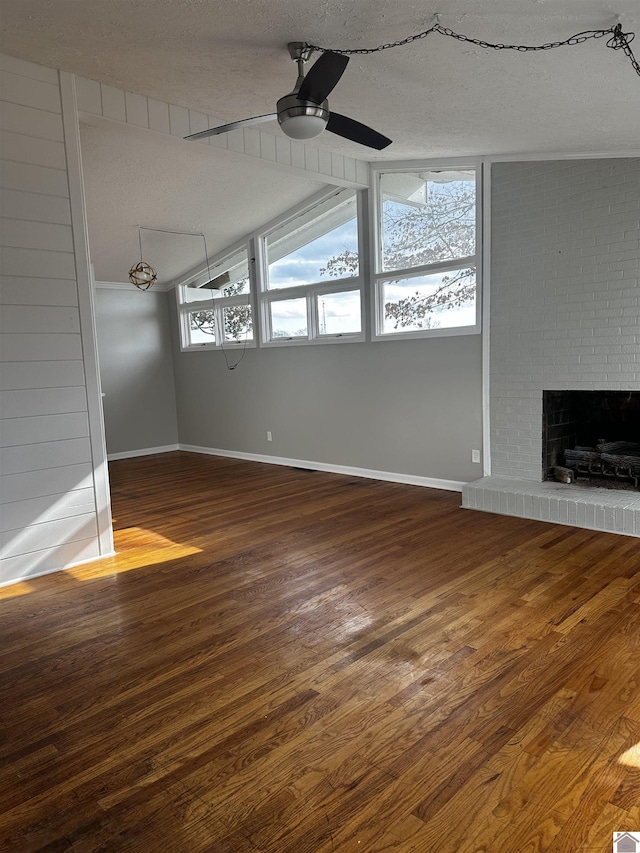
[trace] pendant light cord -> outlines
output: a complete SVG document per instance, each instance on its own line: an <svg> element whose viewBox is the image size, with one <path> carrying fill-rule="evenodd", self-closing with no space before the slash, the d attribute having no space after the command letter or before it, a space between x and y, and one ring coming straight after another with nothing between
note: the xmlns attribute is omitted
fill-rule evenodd
<svg viewBox="0 0 640 853"><path fill-rule="evenodd" d="M204 251L207 271L208 281L211 282L211 274L209 258L205 234L202 232L190 232L167 229L138 226L139 233L140 255L142 259L141 231L144 230L177 235L194 236L198 236L203 239ZM224 328L220 329L220 347L225 359L226 369L230 371L235 370L246 354L248 327L245 333L245 337L243 349L239 359L235 363L230 364L227 353L224 346ZM211 293L211 301L212 305L211 310L214 322L215 324L215 302L212 288ZM224 326L224 314L222 324Z"/></svg>
<svg viewBox="0 0 640 853"><path fill-rule="evenodd" d="M592 39L598 39L609 36L606 46L615 50L622 50L629 60L636 73L640 76L640 64L633 54L630 44L635 37L635 33L623 33L620 23L607 29L591 30L578 33L564 40L560 40L539 45L529 45L494 43L466 36L443 26L438 21L425 31L393 42L386 43L372 48L348 49L340 49L328 48L315 45L308 45L312 51L331 52L346 55L364 55L399 47L425 38L434 33L442 35L486 49L503 50L511 50L519 52L536 52L549 50L561 47L578 45Z"/></svg>

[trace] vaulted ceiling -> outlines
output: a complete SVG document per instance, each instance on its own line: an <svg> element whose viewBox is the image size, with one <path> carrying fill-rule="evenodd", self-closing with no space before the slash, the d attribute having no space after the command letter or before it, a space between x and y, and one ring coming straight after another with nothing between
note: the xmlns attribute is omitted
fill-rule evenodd
<svg viewBox="0 0 640 853"><path fill-rule="evenodd" d="M370 48L426 30L439 12L442 25L469 36L500 43L539 44L564 39L580 31L610 27L620 20L624 32L637 31L636 52L640 57L640 5L637 0L449 0L441 5L409 0L243 0L2 0L2 50L11 55L188 107L231 121L274 111L275 100L292 89L296 74L285 45L297 39L333 49ZM629 152L640 147L640 79L623 53L606 48L606 38L537 53L495 51L435 34L398 48L354 57L330 98L331 109L365 122L393 139L393 145L378 154L325 132L313 144L362 159L404 159L477 154L520 154L540 152ZM224 199L221 216L202 224L203 210L198 204L188 213L189 202L167 178L164 200L181 198L182 215L161 220L212 230L265 205L265 219L300 196L315 191L314 183L287 177L278 183L257 163L248 183L258 195L236 208L227 207L230 186L246 186L241 165L225 163L221 170L214 151L206 150L219 178L217 199ZM87 147L86 163L93 171L114 144L114 163L123 160L114 140L98 139L98 128L82 133ZM110 189L108 170L104 162L94 185L88 177L90 200L114 194L119 179L114 171ZM136 197L157 178L150 159L132 179L130 198ZM185 144L171 150L183 173L202 155L182 152ZM124 213L128 225L145 224L143 204ZM102 218L97 243L116 236L115 221L108 226ZM90 230L97 234L97 208L89 212ZM278 125L264 124L259 129L279 133ZM211 192L215 195L216 180L211 177Z"/></svg>

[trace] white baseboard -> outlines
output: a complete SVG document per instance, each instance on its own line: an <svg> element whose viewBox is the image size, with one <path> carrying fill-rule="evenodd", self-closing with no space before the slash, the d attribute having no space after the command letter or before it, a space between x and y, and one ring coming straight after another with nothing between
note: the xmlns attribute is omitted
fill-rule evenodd
<svg viewBox="0 0 640 853"><path fill-rule="evenodd" d="M416 476L405 474L323 463L311 461L235 451L184 444L180 444L179 449L185 451L205 454L298 468L302 468L371 479L438 489L450 491L461 492L465 483L456 481Z"/></svg>
<svg viewBox="0 0 640 853"><path fill-rule="evenodd" d="M73 568L85 566L91 563L111 557L115 556L117 552L113 549L112 551L93 557L87 559L74 562L61 566L45 569L4 581L0 581L0 588L2 588L20 583L27 583L32 580L56 573L66 571Z"/></svg>
<svg viewBox="0 0 640 853"><path fill-rule="evenodd" d="M117 460L157 454L168 452L177 451L181 449L180 444L172 444L174 445L169 445L135 450L109 454L107 456L108 461L112 461Z"/></svg>

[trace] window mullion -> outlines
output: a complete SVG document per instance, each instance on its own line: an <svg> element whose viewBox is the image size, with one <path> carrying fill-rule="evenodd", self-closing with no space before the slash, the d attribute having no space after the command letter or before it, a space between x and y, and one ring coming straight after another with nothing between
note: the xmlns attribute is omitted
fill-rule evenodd
<svg viewBox="0 0 640 853"><path fill-rule="evenodd" d="M320 336L320 332L318 324L318 320L317 299L313 287L308 287L306 292L307 312L308 336L310 340L316 339Z"/></svg>
<svg viewBox="0 0 640 853"><path fill-rule="evenodd" d="M477 255L471 256L403 269L397 269L380 272L375 275L376 280L403 279L407 279L435 273L452 271L466 267L473 267L477 266Z"/></svg>

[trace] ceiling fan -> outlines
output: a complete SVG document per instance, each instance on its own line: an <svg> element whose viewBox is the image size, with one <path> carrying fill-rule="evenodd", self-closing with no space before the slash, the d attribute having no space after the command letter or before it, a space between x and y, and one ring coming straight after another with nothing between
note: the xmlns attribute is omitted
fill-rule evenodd
<svg viewBox="0 0 640 853"><path fill-rule="evenodd" d="M298 77L293 91L278 100L276 106L277 112L232 122L187 136L186 140L196 140L224 133L250 125L277 119L284 133L294 139L306 140L318 136L324 129L342 137L380 151L391 144L391 140L360 122L329 110L327 98L340 79L349 61L349 56L325 50L305 75L304 67L313 49L303 42L293 42L288 44L289 54L298 65Z"/></svg>

